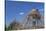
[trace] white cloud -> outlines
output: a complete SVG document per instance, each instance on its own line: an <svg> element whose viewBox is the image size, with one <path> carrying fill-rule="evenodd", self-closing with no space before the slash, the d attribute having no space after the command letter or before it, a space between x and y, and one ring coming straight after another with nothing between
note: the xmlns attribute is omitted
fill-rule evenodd
<svg viewBox="0 0 46 31"><path fill-rule="evenodd" d="M21 15L22 15L25 13L23 12L18 13Z"/></svg>

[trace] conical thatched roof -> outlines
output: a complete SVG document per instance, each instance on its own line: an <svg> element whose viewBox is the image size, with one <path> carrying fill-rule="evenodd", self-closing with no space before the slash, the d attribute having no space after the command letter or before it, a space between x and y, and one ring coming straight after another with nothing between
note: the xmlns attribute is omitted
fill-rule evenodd
<svg viewBox="0 0 46 31"><path fill-rule="evenodd" d="M38 19L38 23L37 26L39 26L39 27L43 25L42 22L44 21L41 20L41 16L39 11L37 10L39 9L32 9L32 10L27 16L25 20L24 19L25 24L24 28L28 28L26 29L31 28L33 28L32 25L33 27L33 23L34 19L31 17L35 17L36 18L35 23ZM35 25L34 27L36 28ZM31 18L32 18L32 19L31 20ZM25 21L26 21L26 22L25 23Z"/></svg>

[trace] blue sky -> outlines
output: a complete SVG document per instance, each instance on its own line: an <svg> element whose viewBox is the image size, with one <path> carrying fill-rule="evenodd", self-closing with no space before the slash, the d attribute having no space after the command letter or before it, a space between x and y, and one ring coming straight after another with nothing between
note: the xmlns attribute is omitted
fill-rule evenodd
<svg viewBox="0 0 46 31"><path fill-rule="evenodd" d="M43 14L44 7L44 3L40 3L32 2L25 2L13 1L7 1L6 4L6 24L10 24L15 18L17 22L21 22L29 11L33 10L31 9L33 8L40 9L38 10L42 13L40 14Z"/></svg>

